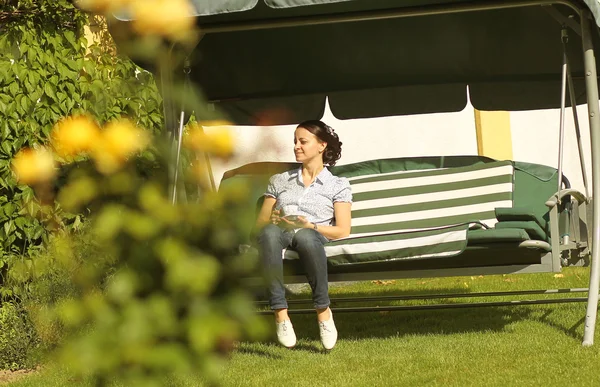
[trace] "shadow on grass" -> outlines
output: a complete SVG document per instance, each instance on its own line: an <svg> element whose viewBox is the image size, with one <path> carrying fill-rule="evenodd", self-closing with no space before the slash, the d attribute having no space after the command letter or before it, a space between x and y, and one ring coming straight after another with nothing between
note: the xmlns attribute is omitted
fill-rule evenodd
<svg viewBox="0 0 600 387"><path fill-rule="evenodd" d="M581 326L585 320L576 314L567 319L551 317L552 313L564 313L554 307L525 305L473 307L451 309L355 312L336 312L336 308L371 306L453 304L533 299L540 299L539 295L523 296L506 296L474 299L462 298L423 300L366 302L364 299L358 302L336 301L336 299L353 298L372 298L390 296L417 296L449 294L470 294L473 290L460 284L438 284L433 280L423 279L423 289L415 289L414 284L409 283L410 288L398 289L399 284L387 286L386 281L381 281L381 286L374 289L372 284L366 284L364 288L358 283L341 284L330 289L330 295L336 323L342 339L359 340L408 336L413 335L448 334L475 332L503 332L508 325L522 321L536 322L552 328L576 340L581 340ZM298 338L319 339L315 315L311 311L307 314L295 314L291 316ZM311 309L310 290L306 287L287 294L291 309ZM266 299L258 295L258 299ZM303 303L295 303L302 299ZM264 305L260 308L269 308Z"/></svg>
<svg viewBox="0 0 600 387"><path fill-rule="evenodd" d="M252 346L246 345L249 343L241 343L235 350L236 353L249 355L262 357L270 359L280 359L283 357L278 354L270 352L267 350L254 347L256 346Z"/></svg>
<svg viewBox="0 0 600 387"><path fill-rule="evenodd" d="M450 335L460 333L478 332L503 331L507 325L530 318L531 312L530 308L513 308L509 310L505 308L490 307L484 308L445 310L430 310L403 312L374 312L369 315L365 313L337 313L336 318L336 324L345 338L358 340L365 339L399 337L414 335L426 335L437 334Z"/></svg>
<svg viewBox="0 0 600 387"><path fill-rule="evenodd" d="M296 351L301 351L308 352L316 354L326 354L329 352L322 348L315 345L307 344L309 343L298 342L294 348L292 349Z"/></svg>
<svg viewBox="0 0 600 387"><path fill-rule="evenodd" d="M533 311L528 307L506 308L489 307L469 309L411 311L351 313L336 313L334 308L334 316L340 339L346 341L396 338L417 335L448 335L472 332L500 332L505 330L506 326L512 323L528 319L535 320L532 316ZM316 315L310 314L299 314L291 316L299 342L293 350L316 354L328 354L319 344L319 334ZM237 351L241 353L248 353L271 358L278 356L266 350L256 350L251 346L247 348L241 346ZM273 333L268 340L268 348L280 348ZM560 326L554 326L563 332L567 328ZM264 318L271 319L271 315Z"/></svg>
<svg viewBox="0 0 600 387"><path fill-rule="evenodd" d="M579 330L585 319L580 317L575 323L572 318L566 320L550 318L552 313L565 313L552 307L524 305L473 307L451 309L353 312L336 312L336 308L352 306L366 306L362 303L333 302L332 307L340 338L355 340L437 334L449 335L458 333L479 332L503 332L508 325L522 321L538 322L557 330L576 340L582 339ZM351 297L363 297L415 295L450 293L469 293L468 289L460 288L446 289L429 289L421 291L386 291L352 292ZM295 314L291 316L298 337L305 337L319 340L319 337L315 314ZM466 299L447 299L430 301L399 301L376 303L380 305L410 305L453 304L469 302ZM291 310L295 308L310 309L311 304L290 305ZM351 296L339 294L334 298Z"/></svg>
<svg viewBox="0 0 600 387"><path fill-rule="evenodd" d="M577 332L578 328L582 326L585 322L585 315L571 326L570 327L566 327L550 319L550 315L555 311L551 309L546 309L541 317L533 318L534 320L551 327L557 330L562 332L566 335L572 338L578 340L582 339L581 333Z"/></svg>
<svg viewBox="0 0 600 387"><path fill-rule="evenodd" d="M352 313L335 313L337 326L341 337L348 339L362 340L366 339L400 337L415 335L448 335L475 332L501 332L506 331L508 325L521 322L532 322L542 324L566 335L576 341L580 341L582 337L580 328L584 322L585 310L581 309L582 317L577 316L574 312L559 307L537 306L523 306L482 307L459 309L448 309L390 312Z"/></svg>

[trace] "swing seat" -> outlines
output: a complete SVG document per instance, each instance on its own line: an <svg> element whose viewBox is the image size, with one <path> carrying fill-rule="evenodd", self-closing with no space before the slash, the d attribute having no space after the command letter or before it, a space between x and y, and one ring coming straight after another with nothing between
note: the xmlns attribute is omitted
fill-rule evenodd
<svg viewBox="0 0 600 387"><path fill-rule="evenodd" d="M588 254L587 239L580 231L586 229L587 222L579 217L581 206L585 206L585 196L567 186L558 193L558 174L556 169L541 165L510 161L499 161L479 156L442 156L372 160L329 168L333 174L348 178L353 189L352 228L349 237L327 243L325 247L330 281L529 272L558 272L563 264L576 263ZM260 207L269 175L298 167L297 163L252 163L224 173L221 186L242 180L252 188L247 205ZM305 282L303 269L296 253L288 249L284 251L286 282Z"/></svg>

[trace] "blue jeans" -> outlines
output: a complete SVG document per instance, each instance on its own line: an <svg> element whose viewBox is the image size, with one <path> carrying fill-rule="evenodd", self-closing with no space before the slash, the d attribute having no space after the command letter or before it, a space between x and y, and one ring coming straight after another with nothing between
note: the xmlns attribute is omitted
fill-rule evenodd
<svg viewBox="0 0 600 387"><path fill-rule="evenodd" d="M315 309L323 309L328 307L330 303L328 292L327 258L325 254L324 245L328 240L314 229L301 229L297 232L284 230L272 223L263 228L258 237L258 244L261 260L267 276L270 308L274 310L279 309L287 309L288 305L285 296L285 290L283 280L283 268L282 249L290 247L297 252L306 272L306 276L313 293L313 300Z"/></svg>

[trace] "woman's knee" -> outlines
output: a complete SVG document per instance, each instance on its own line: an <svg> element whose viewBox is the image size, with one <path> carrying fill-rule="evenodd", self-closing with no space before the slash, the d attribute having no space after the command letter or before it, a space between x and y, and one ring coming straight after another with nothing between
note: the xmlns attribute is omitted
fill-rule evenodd
<svg viewBox="0 0 600 387"><path fill-rule="evenodd" d="M258 242L261 244L268 243L272 243L278 241L281 237L282 233L282 229L277 226L278 225L272 224L268 224L261 230L258 236Z"/></svg>
<svg viewBox="0 0 600 387"><path fill-rule="evenodd" d="M312 229L299 229L295 234L293 240L293 245L302 247L303 246L311 246L318 245L322 246L324 244L319 237L318 232Z"/></svg>

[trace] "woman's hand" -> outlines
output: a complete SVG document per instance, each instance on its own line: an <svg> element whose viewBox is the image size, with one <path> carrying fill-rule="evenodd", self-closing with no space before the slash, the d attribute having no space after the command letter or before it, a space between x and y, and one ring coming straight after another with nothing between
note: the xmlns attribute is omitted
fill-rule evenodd
<svg viewBox="0 0 600 387"><path fill-rule="evenodd" d="M287 215L289 216L279 217L279 226L285 229L290 229L307 228L310 224L306 218L307 217L296 215Z"/></svg>
<svg viewBox="0 0 600 387"><path fill-rule="evenodd" d="M273 209L270 216L270 223L278 225L281 221L282 220L281 213L281 209Z"/></svg>

